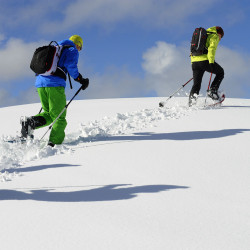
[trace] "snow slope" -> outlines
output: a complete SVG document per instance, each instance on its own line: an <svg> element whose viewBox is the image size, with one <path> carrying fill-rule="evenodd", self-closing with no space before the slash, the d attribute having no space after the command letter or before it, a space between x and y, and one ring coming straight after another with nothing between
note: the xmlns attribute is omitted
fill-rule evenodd
<svg viewBox="0 0 250 250"><path fill-rule="evenodd" d="M39 104L17 106L0 109L1 122L0 157L0 194L1 220L0 235L1 249L8 250L47 249L94 249L154 250L177 249L237 249L250 250L250 169L249 165L250 159L249 149L250 143L250 100L238 99L226 99L222 107L206 109L202 108L202 100L196 108L187 108L187 98L175 98L169 102L166 108L161 109L157 107L162 98L135 98L133 99L114 99L75 101L68 107L68 119L67 136L64 144L53 149L46 147L46 141L19 145L4 143L4 139L20 130L19 117L23 115L34 115L40 108ZM47 129L35 131L36 138L41 138Z"/></svg>

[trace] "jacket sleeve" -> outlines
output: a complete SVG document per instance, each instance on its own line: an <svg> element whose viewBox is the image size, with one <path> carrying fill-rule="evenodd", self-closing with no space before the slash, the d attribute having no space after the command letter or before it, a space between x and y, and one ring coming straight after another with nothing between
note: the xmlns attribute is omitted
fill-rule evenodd
<svg viewBox="0 0 250 250"><path fill-rule="evenodd" d="M79 73L77 63L78 65L79 54L77 50L69 48L66 55L64 63L64 67L65 67L72 78L75 79L78 77Z"/></svg>
<svg viewBox="0 0 250 250"><path fill-rule="evenodd" d="M216 50L219 42L219 38L217 34L212 34L209 41L208 52L207 56L209 61L209 63L214 63L215 59Z"/></svg>

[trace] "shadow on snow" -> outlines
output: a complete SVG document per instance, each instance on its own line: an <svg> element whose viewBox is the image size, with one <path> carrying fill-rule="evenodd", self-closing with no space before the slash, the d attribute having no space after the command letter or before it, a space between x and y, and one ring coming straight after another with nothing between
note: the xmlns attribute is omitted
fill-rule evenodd
<svg viewBox="0 0 250 250"><path fill-rule="evenodd" d="M191 140L199 140L210 139L221 138L225 137L232 136L245 132L250 131L250 129L223 129L225 130L209 131L189 131L185 132L163 133L152 133L148 132L138 133L134 133L133 135L125 136L127 135L117 136L96 136L92 138L87 138L81 137L77 140L70 143L68 144L72 145L76 145L80 143L86 142L90 142L113 141L132 141L155 140L184 140L182 141Z"/></svg>
<svg viewBox="0 0 250 250"><path fill-rule="evenodd" d="M7 169L8 172L11 173L18 171L19 172L31 172L40 171L48 169L56 168L75 167L79 166L81 165L65 164L52 164L48 165L42 165L27 167L20 167L11 169Z"/></svg>
<svg viewBox="0 0 250 250"><path fill-rule="evenodd" d="M0 190L0 201L7 200L29 200L51 202L96 202L105 201L126 200L131 199L137 197L141 193L155 193L177 189L185 189L190 188L185 186L167 185L148 185L142 186L128 187L129 184L118 184L116 185L108 185L92 189L75 191L70 191L66 192L64 187L62 192L54 191L53 192L54 188L50 188L35 190L30 190L27 192L16 190Z"/></svg>

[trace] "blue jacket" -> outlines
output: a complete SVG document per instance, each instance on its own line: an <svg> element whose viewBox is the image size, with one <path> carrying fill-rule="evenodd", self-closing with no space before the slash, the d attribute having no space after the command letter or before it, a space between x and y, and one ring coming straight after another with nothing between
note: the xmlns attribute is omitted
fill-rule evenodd
<svg viewBox="0 0 250 250"><path fill-rule="evenodd" d="M60 45L71 45L74 47L66 48L62 51L62 53L60 59L58 63L58 66L63 69L66 74L69 73L72 78L75 79L78 77L79 73L78 68L77 66L79 57L79 53L74 43L70 40L66 39L58 43ZM57 76L51 75L47 76L37 75L36 78L35 86L38 88L43 87L54 87L63 86L65 89L66 83L66 81L62 78Z"/></svg>

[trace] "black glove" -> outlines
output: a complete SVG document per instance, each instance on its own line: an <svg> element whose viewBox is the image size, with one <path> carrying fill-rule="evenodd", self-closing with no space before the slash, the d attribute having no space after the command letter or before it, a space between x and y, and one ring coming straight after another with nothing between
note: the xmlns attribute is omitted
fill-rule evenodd
<svg viewBox="0 0 250 250"><path fill-rule="evenodd" d="M212 74L214 71L214 63L209 63L210 69Z"/></svg>
<svg viewBox="0 0 250 250"><path fill-rule="evenodd" d="M82 83L82 90L84 90L88 87L89 83L89 79L87 78L83 78L81 74L79 73L78 77L75 79L74 80L80 83L81 85Z"/></svg>
<svg viewBox="0 0 250 250"><path fill-rule="evenodd" d="M81 79L80 84L82 84L82 90L85 90L89 85L89 79L87 78L82 78L82 81Z"/></svg>

